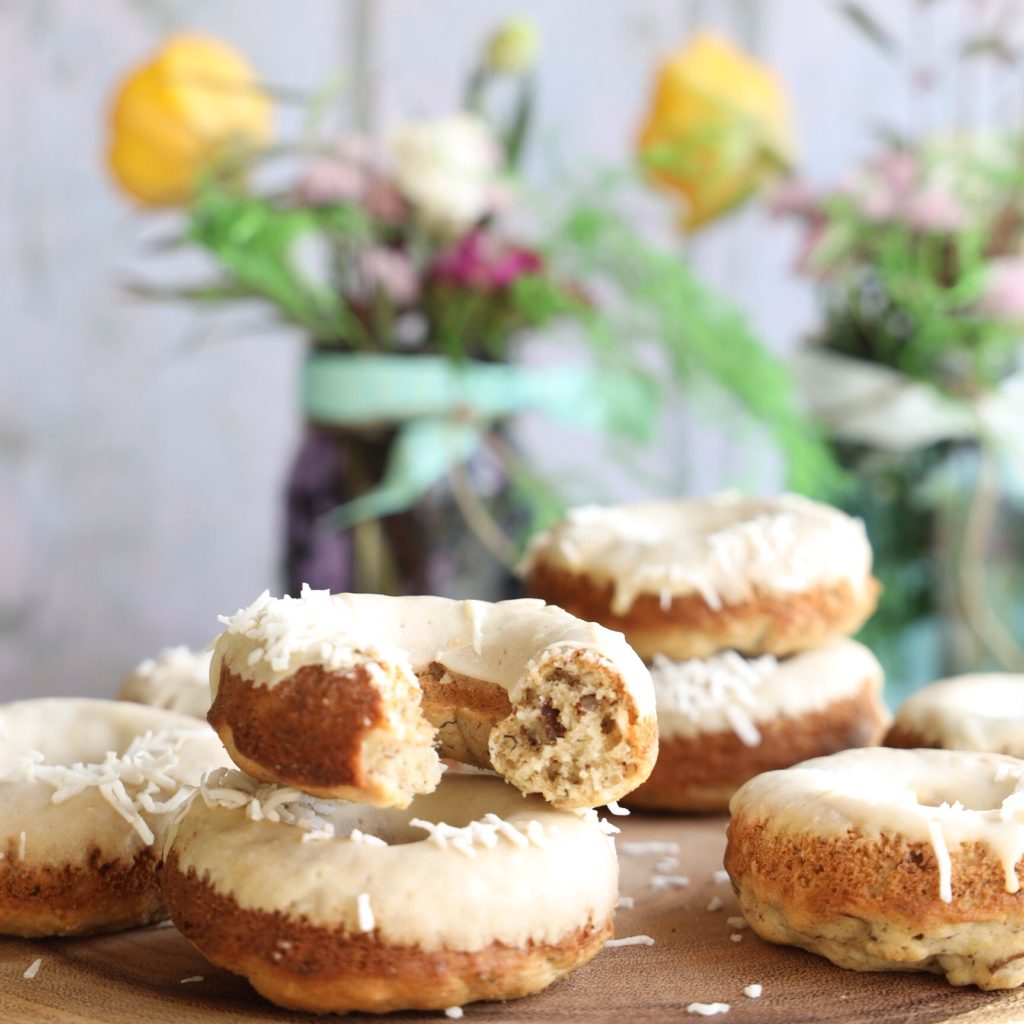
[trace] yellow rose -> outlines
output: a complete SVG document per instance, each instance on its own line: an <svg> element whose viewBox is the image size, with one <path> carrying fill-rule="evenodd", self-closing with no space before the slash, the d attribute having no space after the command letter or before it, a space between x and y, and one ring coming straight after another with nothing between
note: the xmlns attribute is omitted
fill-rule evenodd
<svg viewBox="0 0 1024 1024"><path fill-rule="evenodd" d="M137 68L125 78L116 92L110 117L109 166L120 186L147 206L174 204L188 201L202 172L234 149L264 146L271 136L271 105L246 60L233 49L214 39L197 35L179 35L169 38L151 61Z"/></svg>
<svg viewBox="0 0 1024 1024"><path fill-rule="evenodd" d="M696 34L685 48L667 60L659 70L650 110L640 133L638 147L645 166L655 182L681 195L686 202L681 217L685 229L693 230L742 202L774 172L790 164L793 146L790 103L781 83L771 71L743 54L725 40L705 32Z"/></svg>

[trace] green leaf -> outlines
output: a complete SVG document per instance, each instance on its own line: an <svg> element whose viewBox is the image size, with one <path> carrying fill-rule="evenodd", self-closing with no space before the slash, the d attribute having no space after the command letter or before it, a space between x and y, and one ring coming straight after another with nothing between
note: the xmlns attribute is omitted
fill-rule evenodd
<svg viewBox="0 0 1024 1024"><path fill-rule="evenodd" d="M837 11L844 17L861 33L864 38L888 56L893 56L899 49L895 39L885 27L859 4L848 0L836 5Z"/></svg>

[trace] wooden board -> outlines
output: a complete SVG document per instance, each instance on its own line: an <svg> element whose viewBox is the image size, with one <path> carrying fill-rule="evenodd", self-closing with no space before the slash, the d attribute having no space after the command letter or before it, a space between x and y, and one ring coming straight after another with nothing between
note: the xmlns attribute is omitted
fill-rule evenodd
<svg viewBox="0 0 1024 1024"><path fill-rule="evenodd" d="M689 1002L730 1002L731 1012L717 1020L774 1023L900 1021L910 1024L1003 1024L1024 1019L1024 990L991 994L951 987L939 976L859 973L841 970L804 951L768 945L745 929L741 943L733 943L727 918L738 913L730 887L712 880L724 848L724 819L688 820L632 816L618 821L624 827L619 846L638 841L678 842L680 866L670 870L692 879L687 888L657 889L650 884L659 855L622 852L622 893L636 898L635 908L618 911L617 935L645 933L655 938L655 946L608 948L589 965L540 995L508 1004L474 1004L465 1009L466 1022L613 1022L624 1024L702 1019L685 1015ZM178 1024L315 1020L309 1016L282 1011L263 1001L243 980L210 966L172 927L160 927L86 940L0 940L0 1020L5 1024L147 1024L172 1021ZM435 1012L392 1016L388 1022L447 1019ZM754 981L764 985L761 999L744 997L743 988ZM21 975L38 956L43 962L36 978L26 981ZM723 909L710 913L706 906L715 894L723 898ZM182 985L183 978L202 978Z"/></svg>

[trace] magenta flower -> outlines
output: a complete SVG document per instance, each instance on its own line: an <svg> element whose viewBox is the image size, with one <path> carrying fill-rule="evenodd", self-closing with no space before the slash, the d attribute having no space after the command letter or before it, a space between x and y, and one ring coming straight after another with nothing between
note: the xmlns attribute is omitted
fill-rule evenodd
<svg viewBox="0 0 1024 1024"><path fill-rule="evenodd" d="M533 250L497 241L482 230L475 230L462 237L455 247L439 255L430 271L430 277L440 283L487 291L494 291L510 286L521 276L536 273L542 269L543 263L541 255Z"/></svg>

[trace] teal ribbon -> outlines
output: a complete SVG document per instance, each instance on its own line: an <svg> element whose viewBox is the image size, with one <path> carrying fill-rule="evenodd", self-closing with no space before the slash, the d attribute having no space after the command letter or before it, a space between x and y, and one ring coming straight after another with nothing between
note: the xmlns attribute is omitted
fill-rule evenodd
<svg viewBox="0 0 1024 1024"><path fill-rule="evenodd" d="M532 367L504 364L460 363L441 357L317 352L306 361L303 385L305 414L312 422L339 427L395 426L398 430L379 486L328 513L328 521L342 529L409 508L453 469L472 456L495 421L526 411L538 411L572 427L648 440L653 430L656 404L651 383L637 374L580 366Z"/></svg>

